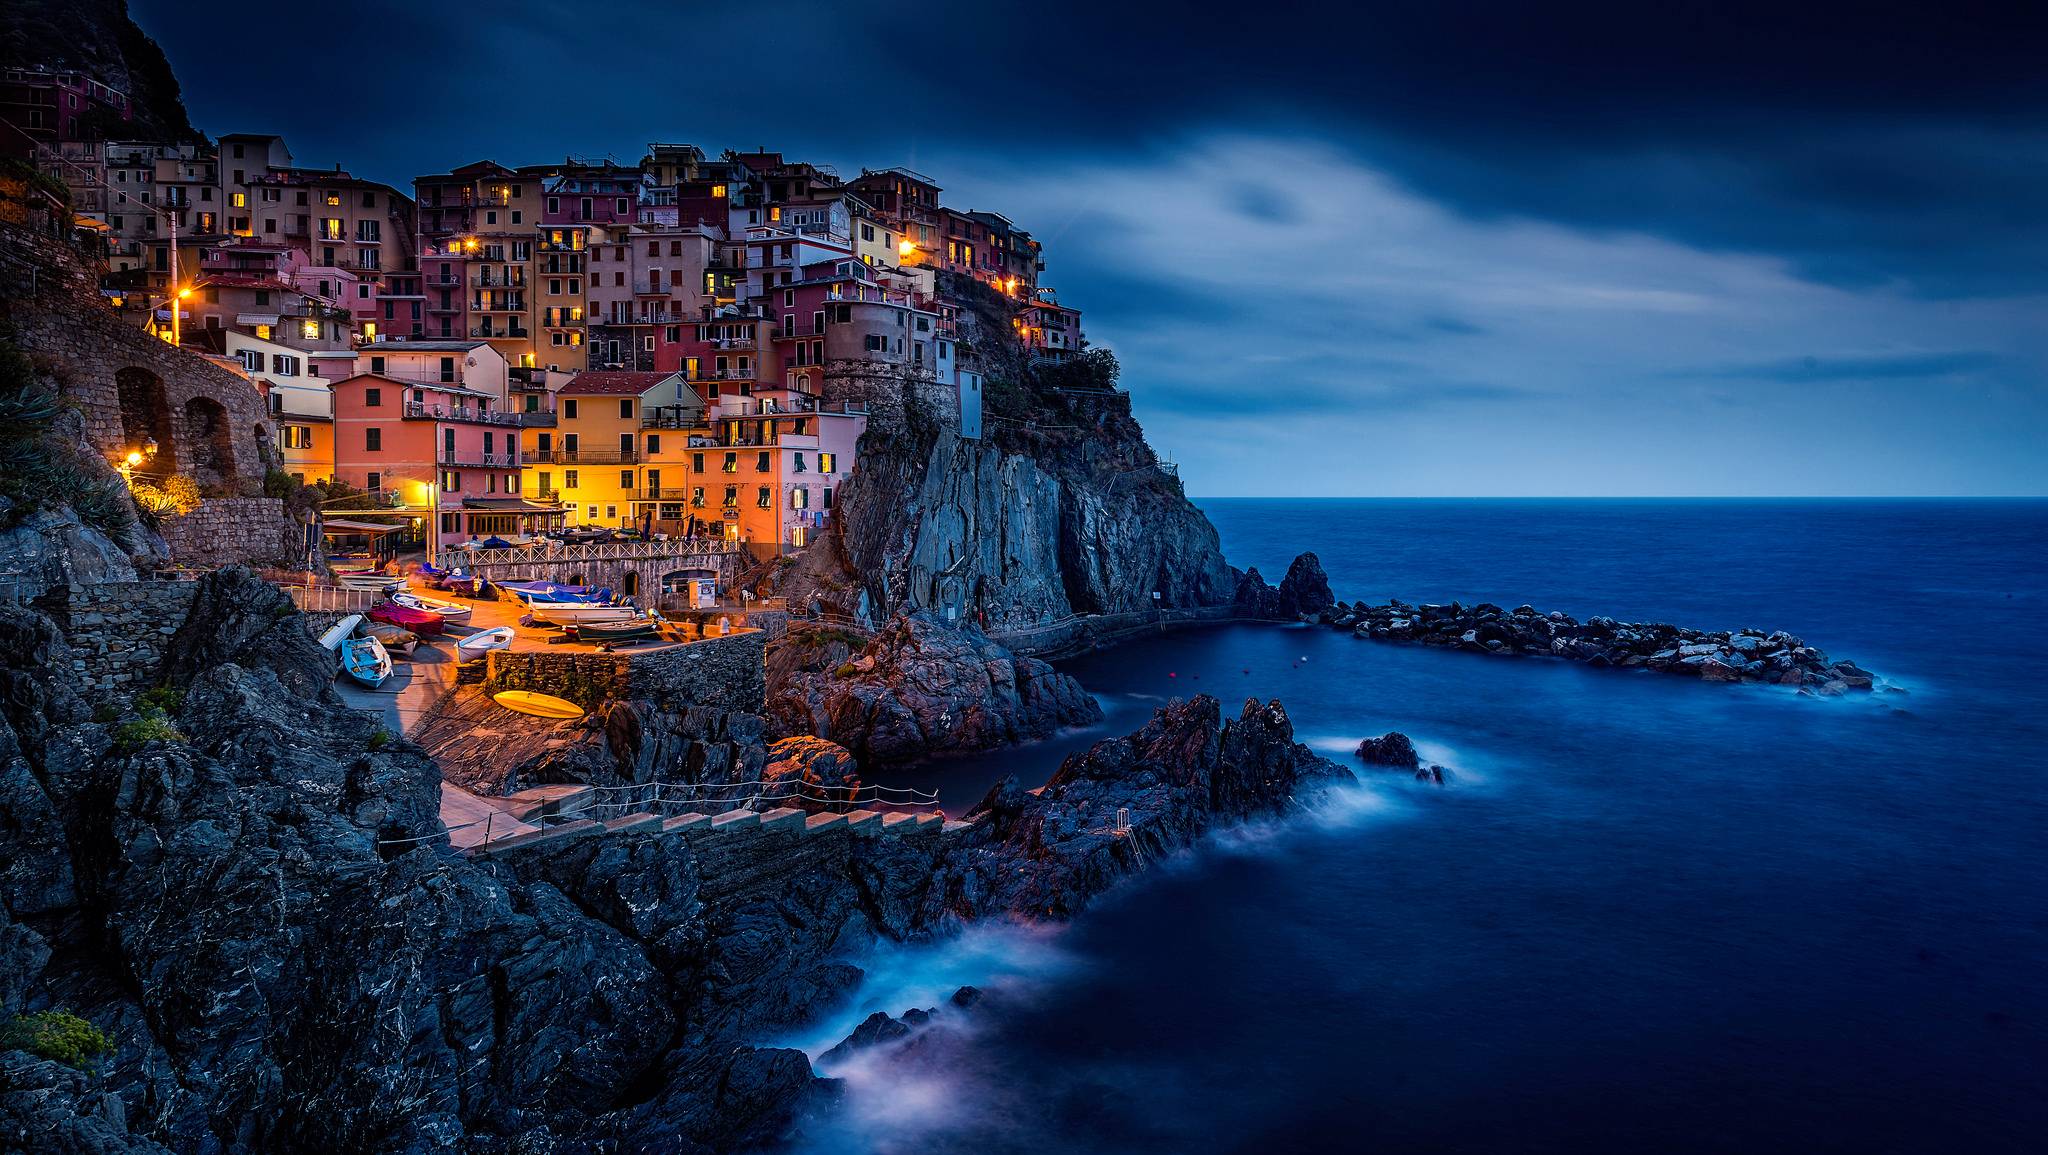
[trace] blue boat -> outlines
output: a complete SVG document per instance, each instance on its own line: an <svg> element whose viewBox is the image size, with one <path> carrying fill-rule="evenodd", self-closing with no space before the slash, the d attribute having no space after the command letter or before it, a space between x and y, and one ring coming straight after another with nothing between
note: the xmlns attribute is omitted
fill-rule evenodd
<svg viewBox="0 0 2048 1155"><path fill-rule="evenodd" d="M524 582L500 582L499 586L528 602L588 602L593 600L593 593L588 586L575 586L543 581L528 581Z"/></svg>

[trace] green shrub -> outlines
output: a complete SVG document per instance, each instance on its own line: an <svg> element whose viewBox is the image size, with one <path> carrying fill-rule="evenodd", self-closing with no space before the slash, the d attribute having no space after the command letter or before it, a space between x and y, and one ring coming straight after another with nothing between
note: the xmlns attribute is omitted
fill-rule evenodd
<svg viewBox="0 0 2048 1155"><path fill-rule="evenodd" d="M137 704L145 712L153 710L174 716L181 711L186 693L181 689L169 686L159 686L145 692L138 697Z"/></svg>
<svg viewBox="0 0 2048 1155"><path fill-rule="evenodd" d="M179 742L187 741L186 736L176 729L170 718L162 709L152 706L144 709L140 716L122 723L114 729L113 735L117 749L128 752L152 741Z"/></svg>
<svg viewBox="0 0 2048 1155"><path fill-rule="evenodd" d="M110 703L102 703L94 708L93 719L96 723L107 724L118 720L120 713L117 707Z"/></svg>
<svg viewBox="0 0 2048 1155"><path fill-rule="evenodd" d="M380 727L372 732L368 739L368 748L372 751L380 750L394 740L394 735L387 729Z"/></svg>
<svg viewBox="0 0 2048 1155"><path fill-rule="evenodd" d="M0 1030L0 1049L18 1050L83 1070L92 1059L111 1052L114 1048L112 1040L92 1023L68 1011L54 1010L30 1015L16 1016L6 1028Z"/></svg>
<svg viewBox="0 0 2048 1155"><path fill-rule="evenodd" d="M834 671L834 676L842 679L854 677L860 672L856 664L850 662L846 662L837 667Z"/></svg>

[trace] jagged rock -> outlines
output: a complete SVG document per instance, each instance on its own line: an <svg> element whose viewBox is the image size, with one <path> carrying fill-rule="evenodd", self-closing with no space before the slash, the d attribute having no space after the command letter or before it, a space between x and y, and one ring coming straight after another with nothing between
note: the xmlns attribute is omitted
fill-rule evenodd
<svg viewBox="0 0 2048 1155"><path fill-rule="evenodd" d="M807 786L832 789L857 787L861 784L856 760L846 748L834 742L808 735L797 735L780 739L769 745L761 777L767 782L798 781Z"/></svg>
<svg viewBox="0 0 2048 1155"><path fill-rule="evenodd" d="M821 1055L820 1062L829 1066L845 1059L860 1051L865 1050L909 1037L915 1028L912 1024L894 1018L882 1011L876 1011L869 1016L845 1039Z"/></svg>
<svg viewBox="0 0 2048 1155"><path fill-rule="evenodd" d="M35 585L129 581L137 579L134 564L125 549L98 530L81 523L71 509L61 508L31 511L0 532L0 573L6 581L22 581ZM10 511L0 511L0 525L6 524Z"/></svg>
<svg viewBox="0 0 2048 1155"><path fill-rule="evenodd" d="M1331 608L1336 600L1331 591L1327 577L1314 552L1305 552L1295 557L1277 591L1282 606L1298 616L1315 616Z"/></svg>
<svg viewBox="0 0 2048 1155"><path fill-rule="evenodd" d="M1257 619L1281 619L1289 616L1277 591L1270 586L1256 567L1251 567L1244 572L1235 589L1233 602L1242 616Z"/></svg>
<svg viewBox="0 0 2048 1155"><path fill-rule="evenodd" d="M1405 735L1398 732L1391 732L1382 737L1363 739L1355 750L1355 756L1367 764L1415 770L1420 768L1420 757L1411 740Z"/></svg>
<svg viewBox="0 0 2048 1155"><path fill-rule="evenodd" d="M868 643L861 657L870 660L864 669L847 660L846 642L837 632L794 629L770 646L770 665L782 673L768 708L774 728L784 735L812 735L834 741L863 761L916 759L941 750L982 748L1048 736L1063 726L1092 724L1101 720L1100 706L1071 677L1036 659L1015 655L974 628L950 629L926 613L897 617Z"/></svg>
<svg viewBox="0 0 2048 1155"><path fill-rule="evenodd" d="M950 996L949 1001L950 1005L964 1009L970 1008L978 1004L983 999L984 994L980 989L973 986L962 986Z"/></svg>
<svg viewBox="0 0 2048 1155"><path fill-rule="evenodd" d="M1432 764L1427 766L1416 769L1414 775L1415 779L1437 785L1444 785L1450 773L1440 765Z"/></svg>
<svg viewBox="0 0 2048 1155"><path fill-rule="evenodd" d="M1223 726L1218 700L1205 695L1159 709L1141 730L1068 757L1043 789L1029 794L1012 777L997 785L971 813L977 825L962 837L968 853L951 861L938 890L946 910L966 917L1002 913L1064 918L1142 863L1183 848L1216 826L1283 811L1298 797L1353 778L1349 772L1294 741L1291 723L1280 703L1247 701L1239 718Z"/></svg>

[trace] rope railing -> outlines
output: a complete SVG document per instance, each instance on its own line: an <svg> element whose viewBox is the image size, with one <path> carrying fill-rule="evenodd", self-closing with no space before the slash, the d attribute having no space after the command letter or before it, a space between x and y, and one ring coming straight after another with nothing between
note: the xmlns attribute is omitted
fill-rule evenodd
<svg viewBox="0 0 2048 1155"><path fill-rule="evenodd" d="M617 817L632 813L652 812L667 815L669 806L700 813L706 806L749 810L763 803L807 802L830 806L878 806L911 809L937 806L937 792L872 784L848 788L819 787L801 783L757 780L745 783L707 784L650 782L589 787L597 795L626 795L618 800L594 801L573 813L575 817ZM475 846L489 846L497 815L489 815L484 819L448 826L437 832L404 838L379 838L378 847L408 846L440 839L461 830L484 826L486 836ZM520 833L546 828L545 814L539 822L523 823L506 815L507 826L526 827ZM730 795L726 797L698 796L706 791Z"/></svg>

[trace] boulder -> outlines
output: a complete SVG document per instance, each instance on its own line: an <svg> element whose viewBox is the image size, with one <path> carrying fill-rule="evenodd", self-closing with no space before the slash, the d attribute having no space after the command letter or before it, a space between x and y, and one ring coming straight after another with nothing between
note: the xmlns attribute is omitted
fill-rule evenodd
<svg viewBox="0 0 2048 1155"><path fill-rule="evenodd" d="M1336 601L1317 555L1312 552L1304 552L1293 560L1277 591L1280 604L1284 611L1299 616L1314 616L1332 608Z"/></svg>
<svg viewBox="0 0 2048 1155"><path fill-rule="evenodd" d="M1363 739L1355 751L1355 756L1366 764L1407 769L1418 769L1421 764L1419 755L1410 739L1402 733L1391 732L1380 737Z"/></svg>

